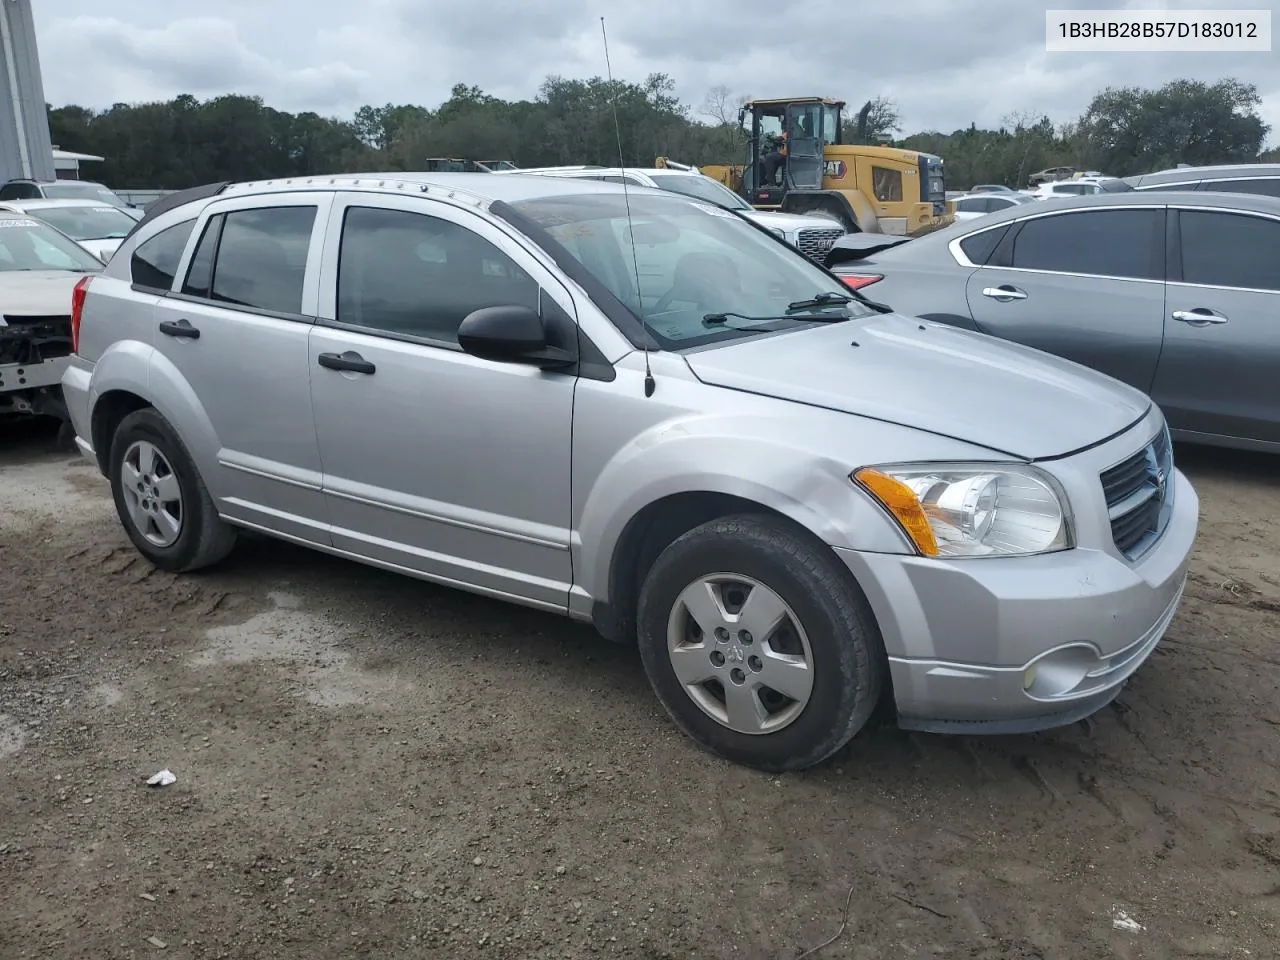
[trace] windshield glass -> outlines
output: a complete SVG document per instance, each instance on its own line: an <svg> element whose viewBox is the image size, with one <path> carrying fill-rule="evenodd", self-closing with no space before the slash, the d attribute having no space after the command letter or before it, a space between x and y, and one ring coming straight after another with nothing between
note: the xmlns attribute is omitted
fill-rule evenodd
<svg viewBox="0 0 1280 960"><path fill-rule="evenodd" d="M78 272L98 272L104 267L102 263L78 245L37 220L26 218L0 218L0 272L47 270L62 270Z"/></svg>
<svg viewBox="0 0 1280 960"><path fill-rule="evenodd" d="M558 245L578 262L646 327L665 348L680 349L715 341L753 336L765 331L798 328L814 321L865 316L874 312L859 301L845 302L850 290L798 252L789 249L738 216L708 204L652 194L630 196L630 230L626 198L621 192L540 198L511 204L514 210L536 222ZM825 294L833 300L815 304Z"/></svg>
<svg viewBox="0 0 1280 960"><path fill-rule="evenodd" d="M117 207L121 202L112 191L98 184L74 181L58 181L60 182L45 184L42 189L44 196L51 199L85 199L102 201Z"/></svg>
<svg viewBox="0 0 1280 960"><path fill-rule="evenodd" d="M32 214L47 222L74 240L91 240L124 238L137 222L115 206L81 206L47 207L31 210Z"/></svg>
<svg viewBox="0 0 1280 960"><path fill-rule="evenodd" d="M707 177L699 175L694 176L665 174L650 174L651 179L661 189L696 198L730 210L747 210L752 209L746 201L718 182Z"/></svg>

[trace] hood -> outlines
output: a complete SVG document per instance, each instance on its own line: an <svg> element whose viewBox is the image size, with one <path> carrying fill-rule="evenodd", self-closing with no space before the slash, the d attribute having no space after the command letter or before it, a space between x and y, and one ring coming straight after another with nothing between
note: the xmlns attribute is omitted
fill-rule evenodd
<svg viewBox="0 0 1280 960"><path fill-rule="evenodd" d="M1115 435L1142 418L1151 406L1143 393L1095 371L1027 347L961 329L892 313L773 336L766 336L685 356L694 373L703 383L817 406L913 427L1028 460L1065 455Z"/></svg>
<svg viewBox="0 0 1280 960"><path fill-rule="evenodd" d="M91 252L105 263L122 243L124 238L108 238L104 239L97 239L77 241L79 245Z"/></svg>
<svg viewBox="0 0 1280 960"><path fill-rule="evenodd" d="M772 211L744 210L742 214L769 229L780 229L788 232L808 228L826 229L835 228L843 230L842 224L832 218L815 216L780 213Z"/></svg>
<svg viewBox="0 0 1280 960"><path fill-rule="evenodd" d="M0 271L0 315L53 316L70 315L72 290L84 274L61 270L41 271Z"/></svg>

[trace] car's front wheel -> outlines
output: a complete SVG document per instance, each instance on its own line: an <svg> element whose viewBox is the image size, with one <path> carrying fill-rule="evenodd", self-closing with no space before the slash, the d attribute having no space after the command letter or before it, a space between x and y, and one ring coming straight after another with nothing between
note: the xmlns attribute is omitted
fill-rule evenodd
<svg viewBox="0 0 1280 960"><path fill-rule="evenodd" d="M643 583L638 610L639 644L646 672L659 698L680 727L699 744L728 759L770 771L799 770L824 761L847 743L868 720L879 698L886 666L881 638L864 596L827 550L785 522L761 515L716 519L685 534L661 552Z"/></svg>
<svg viewBox="0 0 1280 960"><path fill-rule="evenodd" d="M222 520L187 450L169 423L153 408L143 408L123 418L112 438L109 456L109 478L118 515L134 545L153 564L166 571L185 572L216 563L230 552L236 541L236 530Z"/></svg>

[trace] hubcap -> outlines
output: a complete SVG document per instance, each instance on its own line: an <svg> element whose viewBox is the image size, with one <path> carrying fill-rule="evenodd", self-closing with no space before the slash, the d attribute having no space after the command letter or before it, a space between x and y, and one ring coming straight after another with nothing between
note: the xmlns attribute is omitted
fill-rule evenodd
<svg viewBox="0 0 1280 960"><path fill-rule="evenodd" d="M136 441L126 450L121 471L122 491L128 514L135 527L147 541L158 547L167 547L176 542L182 530L183 510L181 492L176 475L164 454L153 444L147 441Z"/></svg>
<svg viewBox="0 0 1280 960"><path fill-rule="evenodd" d="M680 593L669 616L667 634L670 663L684 690L701 710L721 724L737 732L756 735L776 732L794 721L805 708L812 692L814 671L810 645L797 616L774 590L748 577L717 572L694 581Z"/></svg>

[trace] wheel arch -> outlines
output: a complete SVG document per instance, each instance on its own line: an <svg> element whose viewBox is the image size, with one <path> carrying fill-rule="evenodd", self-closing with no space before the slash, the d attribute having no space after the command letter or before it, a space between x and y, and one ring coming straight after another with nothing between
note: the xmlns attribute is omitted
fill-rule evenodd
<svg viewBox="0 0 1280 960"><path fill-rule="evenodd" d="M627 521L616 541L608 559L606 595L594 601L591 610L592 624L609 641L630 644L635 640L637 607L644 579L662 551L686 533L711 521L730 516L755 515L780 523L821 551L828 554L853 586L862 594L862 587L824 539L805 520L789 511L740 494L713 490L692 490L668 494L646 504Z"/></svg>
<svg viewBox="0 0 1280 960"><path fill-rule="evenodd" d="M111 438L121 420L136 409L152 407L169 423L182 439L202 476L210 483L217 475L212 466L220 446L212 422L195 392L175 364L152 346L135 341L121 341L106 351L95 364L90 387L90 430L96 459L105 473Z"/></svg>

